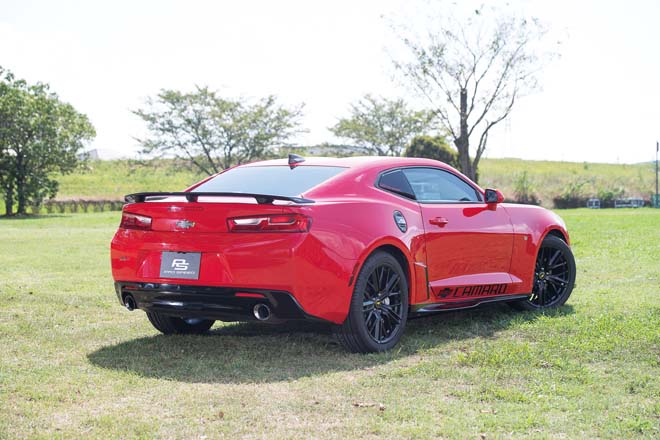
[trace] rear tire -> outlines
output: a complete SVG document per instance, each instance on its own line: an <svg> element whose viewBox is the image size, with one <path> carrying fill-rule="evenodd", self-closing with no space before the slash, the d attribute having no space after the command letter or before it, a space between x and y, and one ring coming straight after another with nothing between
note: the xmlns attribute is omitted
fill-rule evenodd
<svg viewBox="0 0 660 440"><path fill-rule="evenodd" d="M405 329L408 312L408 283L404 272L399 262L390 254L382 251L378 251L369 257L360 271L355 284L348 315L344 323L334 327L335 334L341 345L351 352L364 353L385 351L394 347L399 341Z"/></svg>
<svg viewBox="0 0 660 440"><path fill-rule="evenodd" d="M533 287L532 293L527 299L510 302L511 306L519 310L542 310L558 308L566 302L573 290L576 276L576 264L570 247L561 239L555 236L550 235L545 237L539 249L535 265Z"/></svg>
<svg viewBox="0 0 660 440"><path fill-rule="evenodd" d="M213 325L215 321L213 320L201 319L185 319L167 315L156 312L146 312L147 316L152 325L159 331L165 335L176 334L199 334L207 332Z"/></svg>

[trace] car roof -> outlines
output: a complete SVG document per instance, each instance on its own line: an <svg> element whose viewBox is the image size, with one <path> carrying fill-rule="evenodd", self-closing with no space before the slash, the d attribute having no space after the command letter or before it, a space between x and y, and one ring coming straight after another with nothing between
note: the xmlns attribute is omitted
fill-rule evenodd
<svg viewBox="0 0 660 440"><path fill-rule="evenodd" d="M387 156L353 156L344 158L330 157L304 157L305 161L296 166L333 166L364 170L374 168L389 168L403 166L431 166L454 170L453 168L442 162L435 160L423 158L393 157ZM288 166L288 159L275 159L255 162L243 165L240 167L279 166Z"/></svg>
<svg viewBox="0 0 660 440"><path fill-rule="evenodd" d="M431 159L423 158L397 157L385 156L353 156L344 158L330 157L305 157L303 162L296 165L297 167L312 166L346 167L348 172L344 172L334 178L324 182L306 192L305 194L312 194L323 188L328 189L328 182L334 182L333 185L339 182L344 181L354 182L355 176L365 173L374 172L381 172L390 169L402 167L431 167L444 169L459 176L483 193L483 190L481 187L459 171L443 162ZM241 167L289 166L288 159L275 159L255 162L237 166Z"/></svg>

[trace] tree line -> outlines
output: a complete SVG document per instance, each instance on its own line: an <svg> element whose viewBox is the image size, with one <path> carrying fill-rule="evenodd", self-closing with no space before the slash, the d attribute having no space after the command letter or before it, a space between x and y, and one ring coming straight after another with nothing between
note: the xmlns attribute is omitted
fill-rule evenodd
<svg viewBox="0 0 660 440"><path fill-rule="evenodd" d="M18 79L9 71L0 67L0 192L4 198L6 215L13 215L15 205L19 214L25 214L28 206L37 205L44 199L54 197L58 188L58 182L52 177L53 173L68 173L75 169L78 161L78 155L85 143L95 136L94 128L86 116L78 112L69 104L62 102L55 93L51 92L47 84L39 83L31 85L24 80Z"/></svg>
<svg viewBox="0 0 660 440"><path fill-rule="evenodd" d="M537 87L536 76L547 54L538 50L536 44L546 32L537 21L501 14L498 10L482 7L465 16L447 15L423 38L401 37L406 56L393 62L400 79L417 102L425 102L424 108L415 108L404 99L367 94L350 105L347 113L328 129L334 136L369 154L377 155L430 157L449 163L474 180L478 180L478 164L486 149L491 129L507 118L519 98ZM146 123L147 135L138 140L143 152L154 157L170 157L183 159L204 174L213 174L233 165L271 157L290 146L297 135L303 132L303 105L285 106L274 95L254 100L238 97L226 97L206 86L200 86L191 91L162 90L155 96L148 98L143 107L132 112ZM25 214L27 205L38 205L45 199L53 198L58 190L54 173L67 173L75 169L85 144L94 138L95 132L88 118L60 99L43 82L31 85L0 67L0 193L4 199L6 215Z"/></svg>

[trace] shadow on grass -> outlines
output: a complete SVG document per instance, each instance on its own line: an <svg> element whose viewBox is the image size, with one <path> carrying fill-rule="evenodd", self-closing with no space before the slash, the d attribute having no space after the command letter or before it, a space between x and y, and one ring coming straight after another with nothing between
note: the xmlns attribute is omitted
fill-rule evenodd
<svg viewBox="0 0 660 440"><path fill-rule="evenodd" d="M341 371L357 370L383 364L414 354L419 351L439 347L458 340L495 337L497 332L522 323L536 320L542 313L513 311L507 305L490 305L474 310L443 313L429 317L409 321L402 342L390 352L363 355L348 353L334 340L330 326L306 322L271 325L252 323L240 323L218 326L203 336L156 336L139 338L99 349L87 355L90 362L102 368L132 372L140 376L194 383L266 383L290 380ZM572 306L565 306L548 314L559 316L573 313Z"/></svg>

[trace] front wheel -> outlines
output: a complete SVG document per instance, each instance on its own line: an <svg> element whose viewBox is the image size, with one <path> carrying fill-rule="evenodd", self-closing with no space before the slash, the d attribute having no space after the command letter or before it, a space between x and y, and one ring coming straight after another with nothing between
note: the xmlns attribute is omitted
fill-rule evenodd
<svg viewBox="0 0 660 440"><path fill-rule="evenodd" d="M193 318L185 319L166 315L156 312L147 312L147 317L153 326L162 333L167 335L172 334L200 334L206 332L211 328L215 321L213 320Z"/></svg>
<svg viewBox="0 0 660 440"><path fill-rule="evenodd" d="M528 298L510 303L513 307L524 310L534 310L558 308L566 302L573 290L576 274L576 264L570 247L561 239L555 236L547 236L543 241L539 249L536 261L532 294Z"/></svg>
<svg viewBox="0 0 660 440"><path fill-rule="evenodd" d="M405 274L397 259L388 253L379 251L369 257L362 268L355 283L348 316L343 324L335 327L335 333L340 343L349 351L363 353L384 351L393 348L399 341L404 331L408 313L408 286Z"/></svg>

